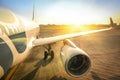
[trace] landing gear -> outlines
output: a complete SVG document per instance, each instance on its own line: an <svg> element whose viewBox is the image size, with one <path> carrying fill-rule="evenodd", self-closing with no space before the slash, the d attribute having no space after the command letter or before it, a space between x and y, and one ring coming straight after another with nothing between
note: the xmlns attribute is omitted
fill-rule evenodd
<svg viewBox="0 0 120 80"><path fill-rule="evenodd" d="M44 52L44 60L45 60L49 57L47 56L51 56L51 59L55 58L54 57L54 52L55 51L51 50L51 45L48 45L48 47L43 46L48 50Z"/></svg>
<svg viewBox="0 0 120 80"><path fill-rule="evenodd" d="M48 56L48 52L46 50L44 53L44 60L46 60Z"/></svg>
<svg viewBox="0 0 120 80"><path fill-rule="evenodd" d="M52 60L54 57L54 53L55 52L51 51L51 56Z"/></svg>

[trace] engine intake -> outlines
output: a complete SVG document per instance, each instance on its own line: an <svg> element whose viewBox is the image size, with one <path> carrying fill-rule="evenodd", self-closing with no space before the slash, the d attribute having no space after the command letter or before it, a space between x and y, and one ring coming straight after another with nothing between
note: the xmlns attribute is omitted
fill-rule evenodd
<svg viewBox="0 0 120 80"><path fill-rule="evenodd" d="M89 57L86 52L85 52L81 49L77 47L76 46L73 42L67 39L65 40L64 41L64 46L62 48L61 53L61 57L63 64L65 67L66 72L70 75L75 77L79 77L84 74L88 71L91 65L91 62Z"/></svg>

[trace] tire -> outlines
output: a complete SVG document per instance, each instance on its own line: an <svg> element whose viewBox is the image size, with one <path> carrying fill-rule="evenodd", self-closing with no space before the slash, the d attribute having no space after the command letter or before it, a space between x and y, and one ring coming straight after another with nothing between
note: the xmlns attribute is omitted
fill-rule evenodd
<svg viewBox="0 0 120 80"><path fill-rule="evenodd" d="M46 60L48 56L48 54L46 50L44 53L44 60Z"/></svg>
<svg viewBox="0 0 120 80"><path fill-rule="evenodd" d="M51 51L51 58L54 58L54 51Z"/></svg>

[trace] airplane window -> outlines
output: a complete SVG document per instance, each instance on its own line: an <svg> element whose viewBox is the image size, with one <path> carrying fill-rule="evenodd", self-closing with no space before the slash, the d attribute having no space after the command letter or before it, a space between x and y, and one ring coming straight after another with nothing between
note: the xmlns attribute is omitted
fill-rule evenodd
<svg viewBox="0 0 120 80"><path fill-rule="evenodd" d="M21 32L23 33L19 33L14 35L9 36L9 37L13 43L16 48L18 52L19 53L20 53L24 52L27 46L26 47L27 42L26 33L25 32Z"/></svg>

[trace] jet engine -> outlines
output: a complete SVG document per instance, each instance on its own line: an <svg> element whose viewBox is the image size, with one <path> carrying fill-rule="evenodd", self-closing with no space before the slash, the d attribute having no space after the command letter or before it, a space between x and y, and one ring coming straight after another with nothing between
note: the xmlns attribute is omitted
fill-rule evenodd
<svg viewBox="0 0 120 80"><path fill-rule="evenodd" d="M73 42L68 39L67 39L63 41L64 43L64 45L61 50L61 55L60 53L62 61L66 71L69 75L76 77L79 77L88 71L91 65L91 62L89 57L86 52L85 52L81 49L76 46Z"/></svg>

